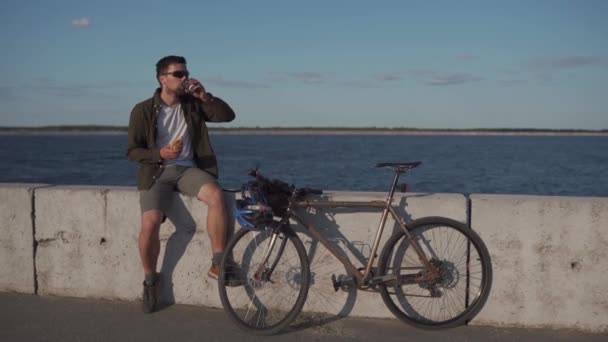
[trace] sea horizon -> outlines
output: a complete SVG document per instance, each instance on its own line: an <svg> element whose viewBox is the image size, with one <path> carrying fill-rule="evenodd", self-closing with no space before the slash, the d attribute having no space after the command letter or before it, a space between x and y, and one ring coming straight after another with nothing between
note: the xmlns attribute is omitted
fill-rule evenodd
<svg viewBox="0 0 608 342"><path fill-rule="evenodd" d="M516 136L520 135L527 136L608 136L608 129L591 130L587 129L556 129L534 128L467 128L463 129L451 128L426 128L384 127L215 127L211 125L208 130L212 134L255 135L261 134L266 135L465 135ZM128 127L124 126L80 125L59 125L55 126L9 127L0 127L0 135L81 135L85 134L104 135L116 135L127 134Z"/></svg>

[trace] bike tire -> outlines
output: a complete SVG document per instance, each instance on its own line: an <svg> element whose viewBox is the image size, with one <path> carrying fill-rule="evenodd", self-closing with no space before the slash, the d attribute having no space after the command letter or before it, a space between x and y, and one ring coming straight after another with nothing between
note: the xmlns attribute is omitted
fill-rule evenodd
<svg viewBox="0 0 608 342"><path fill-rule="evenodd" d="M268 281L256 280L252 275L259 264L252 260L257 256L256 251L242 246L251 246L257 249L265 250L269 243L273 229L253 230L242 229L236 233L227 245L218 282L219 294L224 310L230 319L240 328L250 333L258 335L273 335L285 329L295 320L305 304L310 284L310 266L305 248L301 240L291 228L285 226L281 231L267 264L277 266ZM231 286L230 282L226 280L226 271L225 266L229 259L240 267L243 284L239 286ZM268 322L270 310L274 310L273 314L282 315L274 321ZM243 289L247 296L242 299L238 294L239 289ZM282 294L292 288L297 295ZM272 305L264 302L270 292L269 302L273 301ZM256 312L249 318L249 312L253 308ZM289 263L289 270L284 269ZM282 306L276 309L272 306ZM289 301L294 298L293 304ZM243 308L246 303L247 309Z"/></svg>
<svg viewBox="0 0 608 342"><path fill-rule="evenodd" d="M448 218L440 217L429 217L416 220L407 226L408 230L420 243L426 255L434 254L428 259L441 264L441 280L434 284L421 282L402 285L396 284L381 284L379 290L385 305L400 320L415 327L425 329L443 329L455 327L466 323L475 317L483 307L490 293L492 282L492 267L489 252L479 235L462 223ZM399 231L387 241L381 253L378 270L380 275L395 275L410 274L405 269L422 269L420 261L408 242L403 231ZM450 261L446 257L447 253L463 250L465 266L461 267L463 255ZM459 242L465 245L450 246L443 233L449 237L459 238ZM454 305L455 316L447 316L445 312L450 305ZM453 290L464 286L463 298ZM406 267L404 263L409 256L409 261ZM429 246L435 243L439 248ZM430 297L427 303L420 303ZM439 318L429 316L436 314ZM400 267L395 267L397 262Z"/></svg>

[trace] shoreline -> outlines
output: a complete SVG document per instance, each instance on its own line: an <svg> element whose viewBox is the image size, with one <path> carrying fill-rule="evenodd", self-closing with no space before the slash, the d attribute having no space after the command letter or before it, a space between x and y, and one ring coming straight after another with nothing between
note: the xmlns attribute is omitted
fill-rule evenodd
<svg viewBox="0 0 608 342"><path fill-rule="evenodd" d="M242 135L259 135L263 134L270 135L401 135L424 136L505 136L608 136L608 132L581 132L537 131L485 131L467 130L457 131L429 130L364 130L330 130L293 129L287 130L261 129L252 130L242 129L240 130L234 130L210 131L211 134Z"/></svg>
<svg viewBox="0 0 608 342"><path fill-rule="evenodd" d="M374 130L368 130L364 129L358 130L322 129L225 129L216 130L211 129L208 132L213 135L401 135L424 136L535 136L608 136L608 132L568 131L563 132L559 131L514 131L456 130L452 131L446 130L384 130L380 129ZM0 136L55 135L127 135L127 131L107 130L90 131L88 130L37 130L33 129L29 130L0 131Z"/></svg>

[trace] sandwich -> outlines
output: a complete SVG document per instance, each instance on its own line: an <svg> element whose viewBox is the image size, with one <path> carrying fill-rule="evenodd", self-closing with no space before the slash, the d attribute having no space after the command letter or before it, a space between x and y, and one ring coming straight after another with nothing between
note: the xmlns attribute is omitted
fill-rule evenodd
<svg viewBox="0 0 608 342"><path fill-rule="evenodd" d="M170 144L170 147L172 151L177 152L181 151L183 147L183 138L181 137L177 139Z"/></svg>

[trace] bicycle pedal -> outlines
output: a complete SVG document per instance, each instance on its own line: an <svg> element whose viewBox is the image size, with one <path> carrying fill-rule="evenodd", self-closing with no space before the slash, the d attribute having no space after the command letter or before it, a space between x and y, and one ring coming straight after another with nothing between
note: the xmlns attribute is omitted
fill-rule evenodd
<svg viewBox="0 0 608 342"><path fill-rule="evenodd" d="M341 289L345 291L348 291L352 284L353 286L354 284L354 279L341 275L339 277L339 281L335 274L332 274L331 279L333 287L336 292Z"/></svg>
<svg viewBox="0 0 608 342"><path fill-rule="evenodd" d="M337 281L335 274L332 274L331 279L333 287L336 293L341 287L341 282Z"/></svg>

